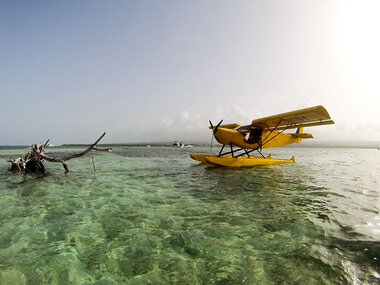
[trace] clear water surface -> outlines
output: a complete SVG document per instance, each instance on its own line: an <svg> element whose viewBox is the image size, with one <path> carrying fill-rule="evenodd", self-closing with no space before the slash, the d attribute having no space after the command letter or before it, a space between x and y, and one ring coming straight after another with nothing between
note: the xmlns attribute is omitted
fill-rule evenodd
<svg viewBox="0 0 380 285"><path fill-rule="evenodd" d="M185 149L158 147L120 147L109 153L93 153L96 173L93 169L91 155L68 162L71 172L66 174L60 164L45 162L49 172L45 175L10 173L7 157L25 152L19 149L0 149L0 284L230 284L380 284L380 150L283 148L272 150L272 157L289 158L295 154L296 163L275 166L235 169L205 166L189 158L189 152L208 152L208 148ZM48 151L59 154L82 150L71 148L56 148Z"/></svg>

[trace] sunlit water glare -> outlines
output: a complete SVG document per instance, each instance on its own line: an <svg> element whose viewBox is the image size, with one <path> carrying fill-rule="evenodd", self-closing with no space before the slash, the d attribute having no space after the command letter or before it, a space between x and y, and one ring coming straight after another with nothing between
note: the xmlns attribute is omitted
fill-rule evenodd
<svg viewBox="0 0 380 285"><path fill-rule="evenodd" d="M205 166L189 158L189 152L207 152L208 148L123 147L119 146L111 153L93 153L96 172L93 168L91 155L67 162L72 172L65 174L61 164L45 162L49 173L42 175L12 173L7 158L25 152L21 150L0 149L0 284L227 284L380 284L380 150L284 148L272 150L272 157L285 158L296 157L296 163L265 167L233 169ZM81 150L73 148L56 148L48 151L60 154Z"/></svg>

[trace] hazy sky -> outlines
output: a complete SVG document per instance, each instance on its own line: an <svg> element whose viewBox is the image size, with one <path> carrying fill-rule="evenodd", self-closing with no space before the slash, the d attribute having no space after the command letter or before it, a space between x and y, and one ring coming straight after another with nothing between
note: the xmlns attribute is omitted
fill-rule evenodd
<svg viewBox="0 0 380 285"><path fill-rule="evenodd" d="M249 123L255 118L321 104L325 107L337 124L306 129L320 141L348 139L353 140L380 140L380 1L319 0L237 1L178 1L93 1L34 1L0 0L0 145L38 143L48 138L55 144L92 142L105 130L107 135L102 142L200 141L210 141L211 131L207 129L209 119L216 123L223 118L225 122Z"/></svg>

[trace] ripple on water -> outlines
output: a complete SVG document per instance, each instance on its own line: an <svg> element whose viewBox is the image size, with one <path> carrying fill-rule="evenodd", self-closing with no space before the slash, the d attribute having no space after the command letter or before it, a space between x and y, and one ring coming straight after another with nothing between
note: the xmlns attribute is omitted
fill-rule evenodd
<svg viewBox="0 0 380 285"><path fill-rule="evenodd" d="M289 157L289 150L297 156L297 164L241 169L206 167L188 159L188 149L116 147L113 154L95 153L96 173L90 157L74 160L70 165L72 172L64 174L60 165L49 165L49 174L44 176L9 174L5 163L0 163L0 284L148 284L313 284L376 284L379 280L379 236L380 226L378 181L376 171L380 170L376 157L368 151L350 150L291 149L275 151L276 156ZM355 160L360 154L362 165Z"/></svg>

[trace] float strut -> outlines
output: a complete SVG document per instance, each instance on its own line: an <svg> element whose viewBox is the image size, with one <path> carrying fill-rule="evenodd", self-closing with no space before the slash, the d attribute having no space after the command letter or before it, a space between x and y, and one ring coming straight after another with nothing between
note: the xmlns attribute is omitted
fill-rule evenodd
<svg viewBox="0 0 380 285"><path fill-rule="evenodd" d="M264 159L265 157L259 149L257 149L257 150Z"/></svg>
<svg viewBox="0 0 380 285"><path fill-rule="evenodd" d="M224 150L225 145L223 145L218 155L219 156L223 155L222 154L223 148Z"/></svg>

